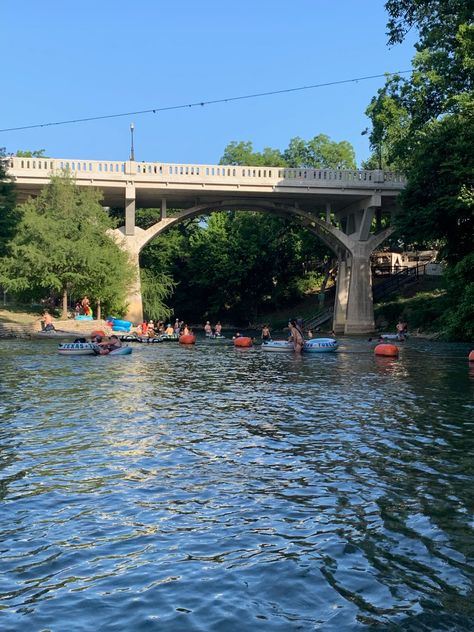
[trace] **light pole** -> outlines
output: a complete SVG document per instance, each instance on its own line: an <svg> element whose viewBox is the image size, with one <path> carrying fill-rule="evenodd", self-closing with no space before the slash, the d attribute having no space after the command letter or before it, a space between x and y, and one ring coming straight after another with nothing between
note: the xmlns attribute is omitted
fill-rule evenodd
<svg viewBox="0 0 474 632"><path fill-rule="evenodd" d="M130 157L130 161L134 161L135 160L134 149L134 131L135 127L133 121L130 125L131 138Z"/></svg>

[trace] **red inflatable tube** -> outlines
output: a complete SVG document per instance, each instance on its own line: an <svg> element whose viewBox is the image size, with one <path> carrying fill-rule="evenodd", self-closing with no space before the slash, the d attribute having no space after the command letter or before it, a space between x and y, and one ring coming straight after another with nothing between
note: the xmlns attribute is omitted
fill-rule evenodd
<svg viewBox="0 0 474 632"><path fill-rule="evenodd" d="M391 357L398 357L399 353L399 350L397 346L392 344L387 344L383 343L377 345L374 350L375 355Z"/></svg>
<svg viewBox="0 0 474 632"><path fill-rule="evenodd" d="M191 334L184 334L179 337L179 343L181 344L190 345L195 344L196 340L196 336Z"/></svg>
<svg viewBox="0 0 474 632"><path fill-rule="evenodd" d="M242 337L235 338L234 341L234 346L239 347L251 347L252 345L252 338L248 337L246 337L240 336Z"/></svg>

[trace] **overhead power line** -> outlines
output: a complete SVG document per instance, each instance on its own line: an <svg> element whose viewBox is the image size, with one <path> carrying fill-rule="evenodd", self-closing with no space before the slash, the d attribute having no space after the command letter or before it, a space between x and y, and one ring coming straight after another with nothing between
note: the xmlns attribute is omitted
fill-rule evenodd
<svg viewBox="0 0 474 632"><path fill-rule="evenodd" d="M170 106L157 107L141 110L103 115L72 119L68 120L42 123L0 129L0 133L5 132L63 125L115 118L162 112L196 107L200 107L222 103L228 103L236 101L276 95L351 83L372 79L412 73L412 70L403 70L396 72L379 74L329 82L315 84L251 94L237 96Z"/></svg>

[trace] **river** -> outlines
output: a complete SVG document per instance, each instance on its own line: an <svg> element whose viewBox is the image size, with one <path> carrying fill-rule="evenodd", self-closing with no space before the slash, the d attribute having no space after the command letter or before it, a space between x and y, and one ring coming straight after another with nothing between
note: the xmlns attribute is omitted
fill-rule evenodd
<svg viewBox="0 0 474 632"><path fill-rule="evenodd" d="M33 630L68 631L258 632L391 630L396 631L473 630L474 477L472 459L474 452L474 369L466 359L471 346L410 339L401 349L399 360L376 357L368 340L343 338L336 354L289 355L214 345L200 340L194 348L171 343L134 346L131 357L59 357L54 341L0 341L0 630L5 631Z"/></svg>

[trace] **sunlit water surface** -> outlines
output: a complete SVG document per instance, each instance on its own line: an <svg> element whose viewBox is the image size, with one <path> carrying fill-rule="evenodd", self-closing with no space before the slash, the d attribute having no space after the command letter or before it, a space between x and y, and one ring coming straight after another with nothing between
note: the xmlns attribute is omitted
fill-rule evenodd
<svg viewBox="0 0 474 632"><path fill-rule="evenodd" d="M128 357L61 357L53 342L0 341L0 630L16 630L157 630L166 632L225 631L474 630L473 559L473 400L474 368L467 363L468 346L409 340L397 360L373 357L373 345L365 340L342 340L341 352L300 357L213 345L200 340L192 349L175 344L137 345Z"/></svg>

